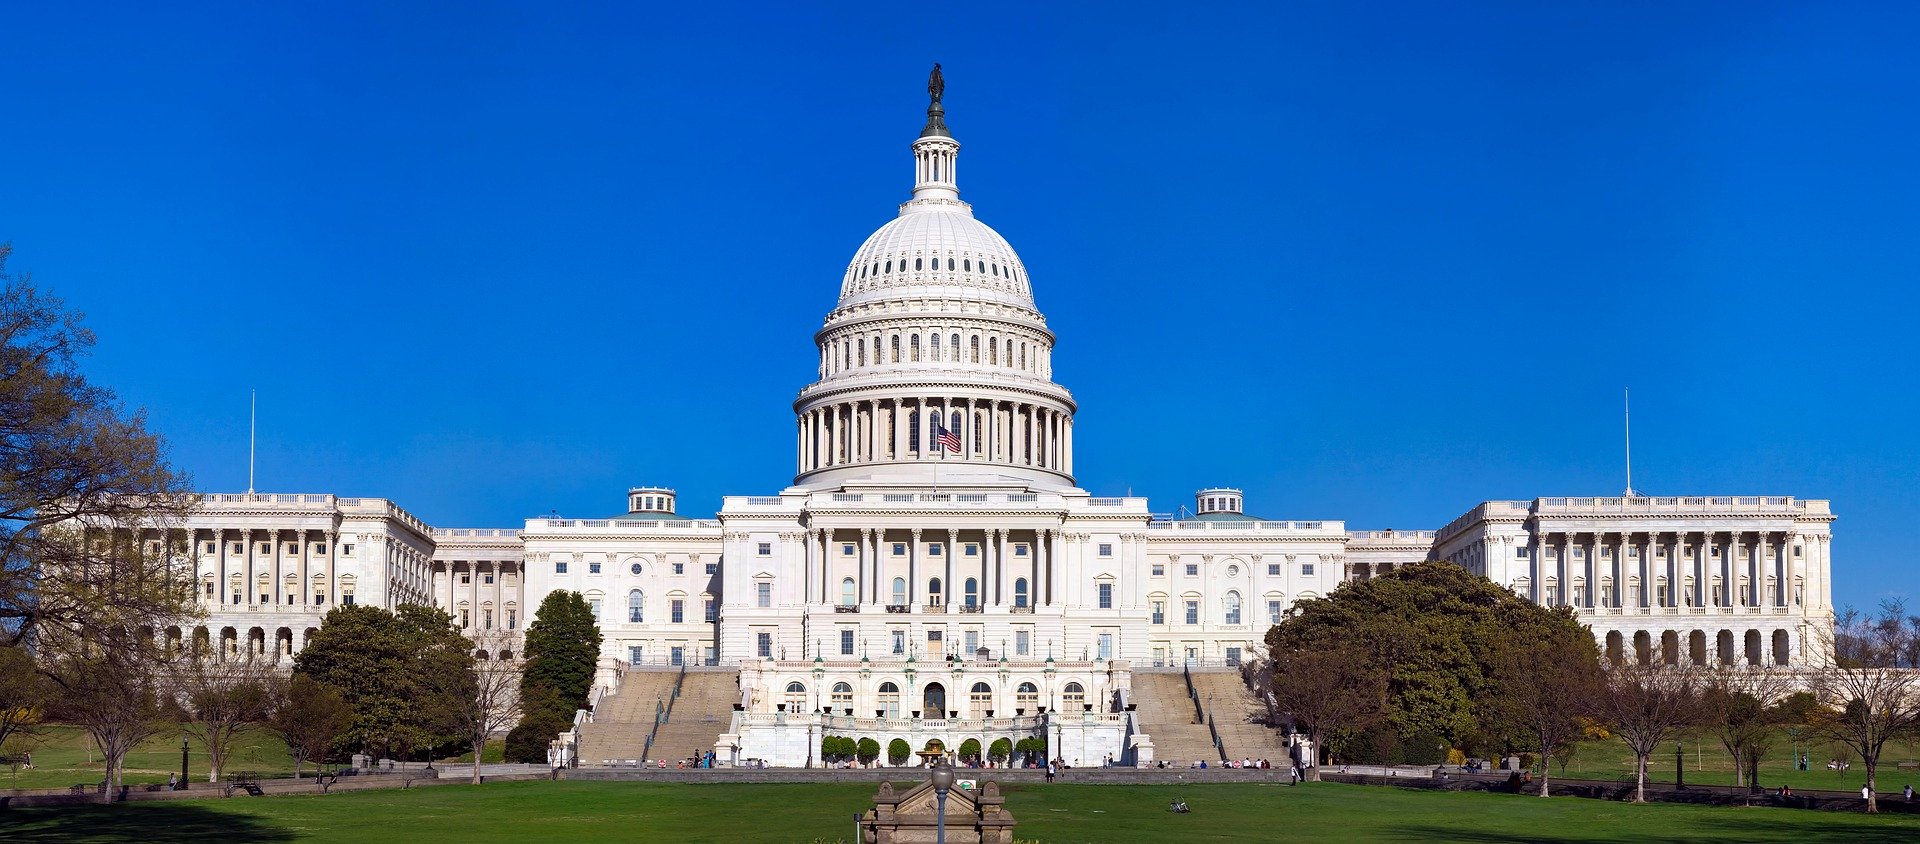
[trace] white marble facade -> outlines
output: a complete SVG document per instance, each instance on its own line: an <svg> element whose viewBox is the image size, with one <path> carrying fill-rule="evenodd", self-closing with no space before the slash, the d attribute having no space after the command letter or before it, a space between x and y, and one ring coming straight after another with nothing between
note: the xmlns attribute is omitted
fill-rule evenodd
<svg viewBox="0 0 1920 844"><path fill-rule="evenodd" d="M1818 634L1831 628L1828 503L1783 497L1591 498L1483 502L1440 531L1348 531L1343 521L1252 518L1237 489L1200 490L1190 516L1155 516L1144 497L1098 497L1074 485L1074 398L1052 378L1053 335L1035 303L1027 268L1004 238L973 216L954 179L958 152L937 100L913 149L915 180L910 200L855 251L833 307L816 333L819 377L795 399L796 474L788 487L764 496L727 496L714 518L685 518L670 488L635 487L612 518L530 518L520 529L430 529L387 501L316 496L212 495L194 523L213 630L297 632L282 649L297 648L331 603L429 601L448 609L472 634L515 637L548 592L579 591L597 607L605 641L603 682L612 685L625 665L740 665L743 705L730 736L735 754L801 765L823 729L950 739L1041 734L1084 750L1077 759L1132 758L1124 706L1133 666L1233 663L1257 654L1266 631L1293 602L1424 559L1452 560L1543 604L1574 604L1610 651L1668 647L1690 659L1797 663L1821 659ZM925 705L936 684L947 705L940 718Z"/></svg>

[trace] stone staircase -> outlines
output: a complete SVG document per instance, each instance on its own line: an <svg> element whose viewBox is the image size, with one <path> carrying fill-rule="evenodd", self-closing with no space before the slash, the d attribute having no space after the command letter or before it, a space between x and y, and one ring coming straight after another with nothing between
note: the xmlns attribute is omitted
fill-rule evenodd
<svg viewBox="0 0 1920 844"><path fill-rule="evenodd" d="M734 704L739 702L739 675L737 671L690 671L685 674L679 699L674 703L669 720L659 726L650 756L656 759L678 760L711 751L720 735L730 730Z"/></svg>
<svg viewBox="0 0 1920 844"><path fill-rule="evenodd" d="M1213 744L1209 730L1204 723L1196 723L1194 705L1189 695L1185 678L1179 672L1136 672L1133 677L1130 701L1134 702L1141 729L1154 742L1154 760L1182 766L1204 759L1211 765L1220 761L1221 757Z"/></svg>
<svg viewBox="0 0 1920 844"><path fill-rule="evenodd" d="M1237 760L1243 758L1266 759L1281 766L1289 757L1284 738L1280 731L1266 725L1267 712L1263 703L1247 684L1237 669L1194 670L1191 675L1194 690L1213 718L1222 745L1228 758Z"/></svg>
<svg viewBox="0 0 1920 844"><path fill-rule="evenodd" d="M611 760L640 760L648 736L653 730L656 705L664 705L671 695L674 683L679 675L678 669L666 670L641 669L624 672L618 692L601 699L595 710L593 722L583 725L579 758L582 764L599 765Z"/></svg>

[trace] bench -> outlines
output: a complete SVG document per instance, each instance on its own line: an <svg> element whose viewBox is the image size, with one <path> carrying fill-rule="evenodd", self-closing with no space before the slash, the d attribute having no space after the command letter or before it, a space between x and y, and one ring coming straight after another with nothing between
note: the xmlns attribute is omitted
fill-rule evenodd
<svg viewBox="0 0 1920 844"><path fill-rule="evenodd" d="M1920 760L1906 760L1900 761L1896 764L1897 769L1902 770L1920 770Z"/></svg>
<svg viewBox="0 0 1920 844"><path fill-rule="evenodd" d="M238 772L224 789L224 796L232 797L236 789L241 790L251 796L259 797L265 794L260 786L258 774L254 772L244 772Z"/></svg>

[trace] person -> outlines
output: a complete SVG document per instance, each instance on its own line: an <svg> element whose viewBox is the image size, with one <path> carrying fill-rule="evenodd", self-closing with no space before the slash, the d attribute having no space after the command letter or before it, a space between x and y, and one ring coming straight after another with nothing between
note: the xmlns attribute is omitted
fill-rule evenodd
<svg viewBox="0 0 1920 844"><path fill-rule="evenodd" d="M1913 786L1909 784L1903 788L1903 796L1906 801L1910 802L1913 800L1914 790Z"/></svg>
<svg viewBox="0 0 1920 844"><path fill-rule="evenodd" d="M1056 775L1056 766L1054 761L1050 759L1047 764L1045 779L1047 783L1052 783Z"/></svg>
<svg viewBox="0 0 1920 844"><path fill-rule="evenodd" d="M1861 796L1863 800L1871 800L1871 788L1869 785L1863 784L1861 791Z"/></svg>
<svg viewBox="0 0 1920 844"><path fill-rule="evenodd" d="M1299 768L1297 764L1295 765L1289 765L1290 785L1297 785L1299 780Z"/></svg>
<svg viewBox="0 0 1920 844"><path fill-rule="evenodd" d="M169 774L168 787L168 791L177 790L177 775L170 772ZM1911 790L1909 786L1909 793Z"/></svg>

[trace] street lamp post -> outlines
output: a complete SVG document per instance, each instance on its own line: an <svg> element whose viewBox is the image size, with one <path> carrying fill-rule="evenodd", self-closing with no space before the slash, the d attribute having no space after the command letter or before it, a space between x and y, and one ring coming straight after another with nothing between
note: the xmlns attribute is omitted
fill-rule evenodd
<svg viewBox="0 0 1920 844"><path fill-rule="evenodd" d="M945 803L949 792L955 780L955 774L949 762L943 758L936 763L931 775L931 782L935 790L937 807L936 830L936 844L944 844Z"/></svg>
<svg viewBox="0 0 1920 844"><path fill-rule="evenodd" d="M1684 779L1684 765L1683 746L1680 742L1676 742L1676 790L1682 790L1685 788Z"/></svg>
<svg viewBox="0 0 1920 844"><path fill-rule="evenodd" d="M183 790L188 787L188 769L189 747L187 737L183 736L181 754L181 770L179 782L177 787Z"/></svg>

